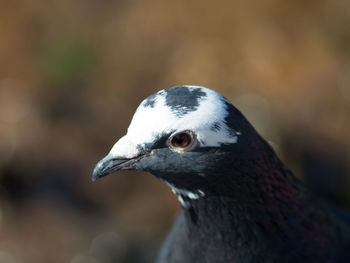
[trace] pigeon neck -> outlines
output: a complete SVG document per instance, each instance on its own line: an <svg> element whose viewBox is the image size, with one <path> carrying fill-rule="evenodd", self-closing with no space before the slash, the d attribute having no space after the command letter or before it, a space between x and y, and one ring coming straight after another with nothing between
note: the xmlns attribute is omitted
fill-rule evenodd
<svg viewBox="0 0 350 263"><path fill-rule="evenodd" d="M286 234L293 230L300 228L300 219L309 217L310 210L306 209L311 201L311 196L304 187L302 183L289 172L276 157L273 164L269 159L269 165L256 163L254 171L250 170L250 173L241 170L241 175L231 179L224 184L221 181L219 189L214 190L214 193L205 196L196 200L186 200L191 204L187 210L188 220L192 225L205 225L206 231L211 231L225 235L228 225L234 229L246 229L246 234L265 235L270 235L275 233ZM240 167L247 167L245 164Z"/></svg>

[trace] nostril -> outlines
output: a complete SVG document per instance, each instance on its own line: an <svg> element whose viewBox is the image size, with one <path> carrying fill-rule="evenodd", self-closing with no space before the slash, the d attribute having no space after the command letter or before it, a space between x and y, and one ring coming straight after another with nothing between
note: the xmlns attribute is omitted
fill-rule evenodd
<svg viewBox="0 0 350 263"><path fill-rule="evenodd" d="M151 151L146 153L147 157L148 156L154 155L154 151L152 149Z"/></svg>

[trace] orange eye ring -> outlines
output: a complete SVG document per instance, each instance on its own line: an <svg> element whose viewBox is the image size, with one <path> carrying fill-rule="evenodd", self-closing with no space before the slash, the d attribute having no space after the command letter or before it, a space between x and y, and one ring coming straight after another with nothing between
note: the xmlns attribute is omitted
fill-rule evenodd
<svg viewBox="0 0 350 263"><path fill-rule="evenodd" d="M195 135L192 131L186 130L182 131L181 131L171 136L168 143L170 147L176 151L184 152L191 148L195 140Z"/></svg>

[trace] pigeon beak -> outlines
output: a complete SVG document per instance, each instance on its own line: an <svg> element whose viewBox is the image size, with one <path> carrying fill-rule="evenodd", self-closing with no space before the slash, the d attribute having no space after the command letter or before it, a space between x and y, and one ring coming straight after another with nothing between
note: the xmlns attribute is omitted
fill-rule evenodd
<svg viewBox="0 0 350 263"><path fill-rule="evenodd" d="M118 158L114 157L110 154L109 154L97 163L94 169L92 176L92 181L94 181L100 178L121 170L131 170L132 168L132 164L134 164L142 155L137 156L137 158Z"/></svg>
<svg viewBox="0 0 350 263"><path fill-rule="evenodd" d="M118 171L127 170L133 170L135 169L134 165L138 160L144 156L144 154L138 150L136 146L128 140L126 136L124 136L114 145L109 154L96 164L92 176L92 180L94 181L100 178L108 175Z"/></svg>

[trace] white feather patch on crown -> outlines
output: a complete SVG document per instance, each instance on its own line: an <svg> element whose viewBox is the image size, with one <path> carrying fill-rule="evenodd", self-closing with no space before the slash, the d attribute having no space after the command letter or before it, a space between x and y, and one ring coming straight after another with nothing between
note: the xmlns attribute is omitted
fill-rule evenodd
<svg viewBox="0 0 350 263"><path fill-rule="evenodd" d="M166 91L162 90L155 94L152 107L146 106L147 99L143 101L137 109L133 117L126 136L133 144L140 145L153 142L161 133L168 133L172 131L191 130L195 133L200 144L199 146L220 146L220 144L232 144L238 141L238 134L233 135L225 123L225 118L228 114L224 101L225 99L218 93L212 90L198 86L186 86L189 90L198 89L207 95L199 99L199 104L195 110L188 112L182 116L178 117L166 103ZM211 128L215 123L218 128L217 130Z"/></svg>

